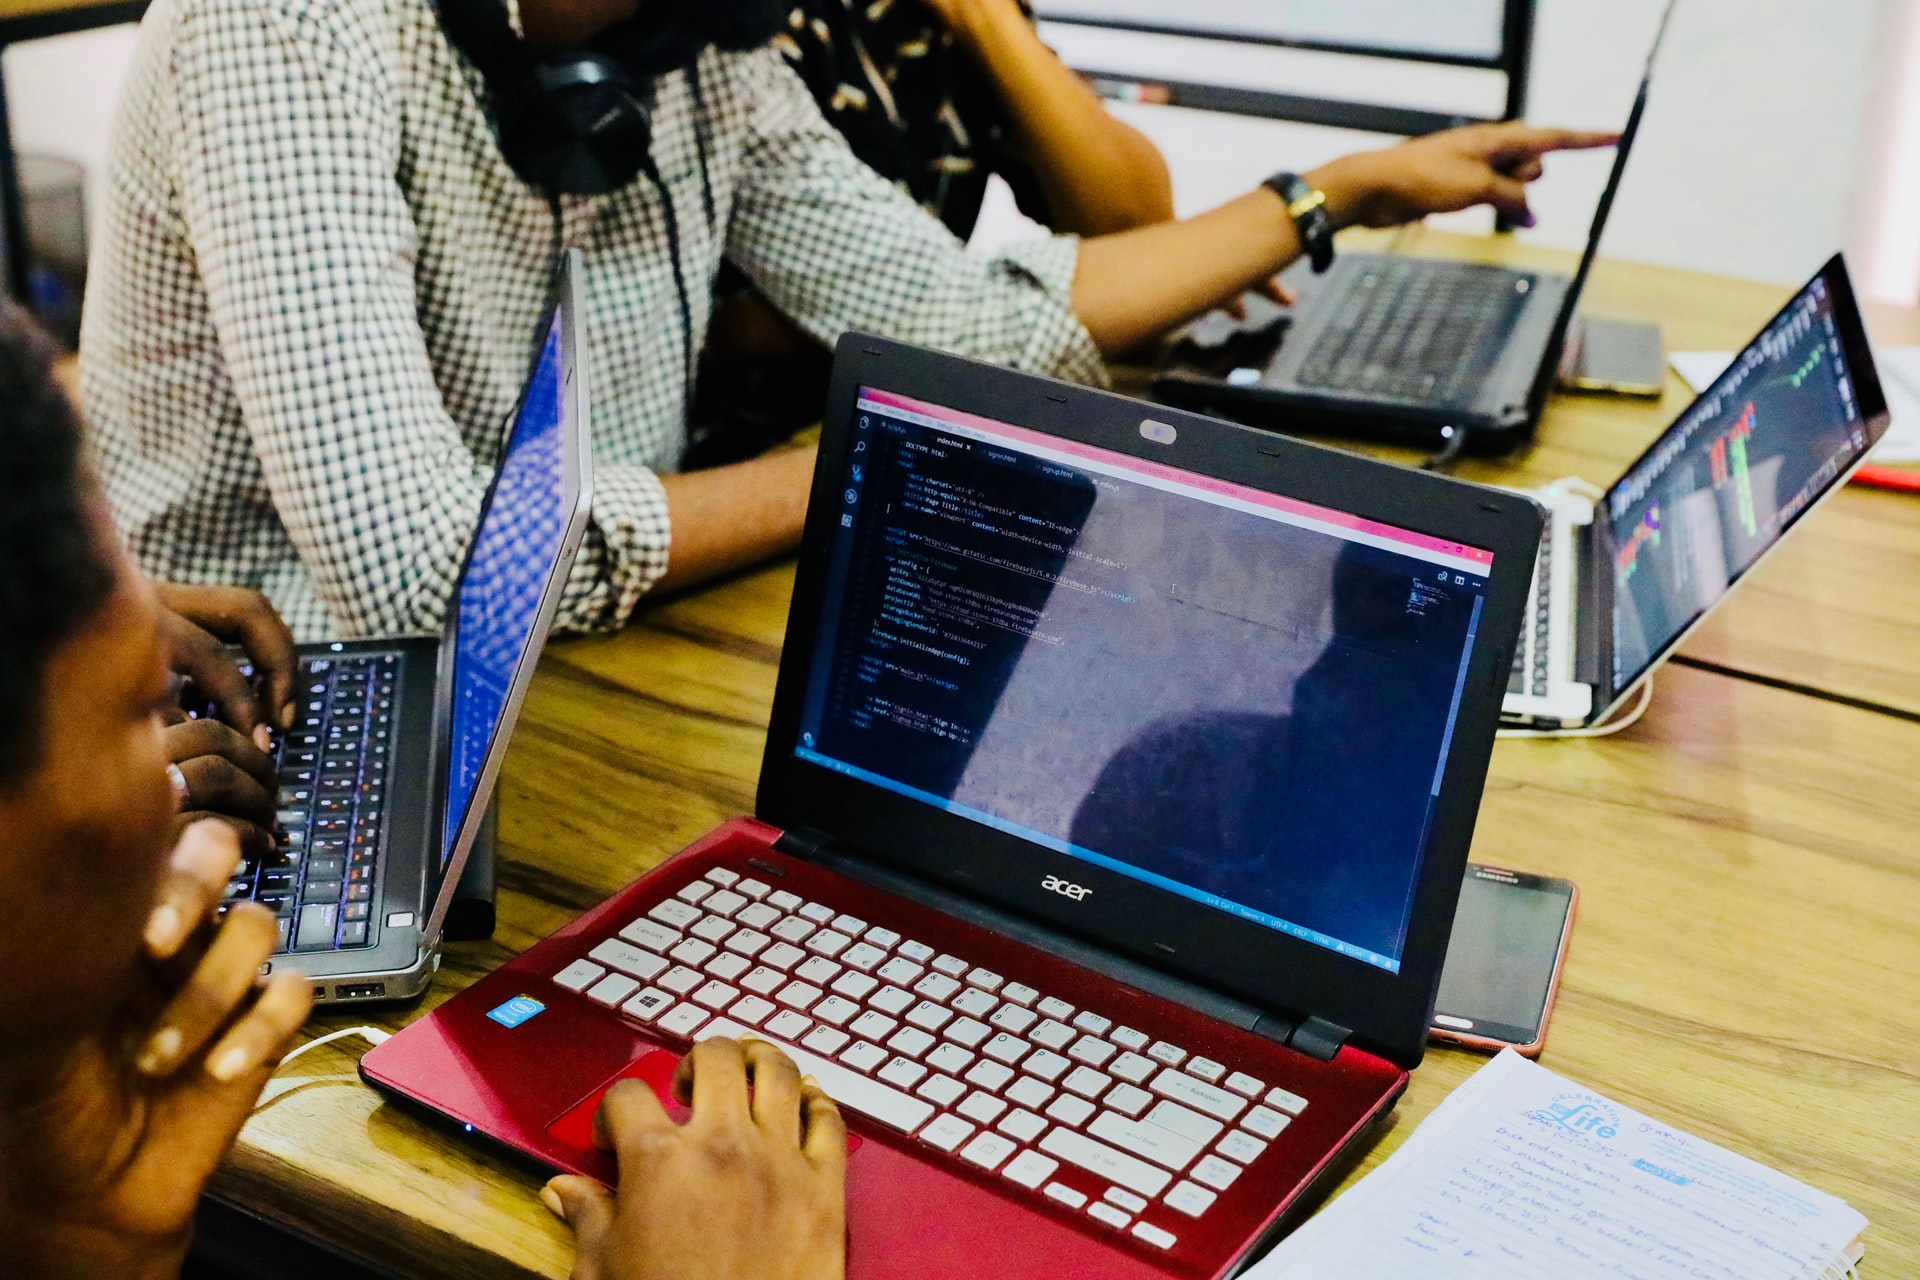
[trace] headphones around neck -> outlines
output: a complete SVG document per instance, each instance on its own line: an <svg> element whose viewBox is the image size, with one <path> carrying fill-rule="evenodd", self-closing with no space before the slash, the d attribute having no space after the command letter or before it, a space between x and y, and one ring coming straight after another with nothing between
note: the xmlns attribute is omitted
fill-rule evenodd
<svg viewBox="0 0 1920 1280"><path fill-rule="evenodd" d="M489 84L493 125L505 158L523 180L552 194L601 196L625 186L648 167L655 79L677 70L695 70L699 55L709 47L743 51L766 43L782 25L778 0L644 0L639 14L604 31L585 47L536 56L513 31L505 0L434 0L443 29L452 43L474 63Z"/></svg>
<svg viewBox="0 0 1920 1280"><path fill-rule="evenodd" d="M440 22L450 41L474 63L488 84L492 122L503 155L522 180L551 194L605 195L630 183L644 169L651 145L653 79L637 77L622 60L596 47L569 50L542 57L530 53L512 29L503 0L436 0Z"/></svg>

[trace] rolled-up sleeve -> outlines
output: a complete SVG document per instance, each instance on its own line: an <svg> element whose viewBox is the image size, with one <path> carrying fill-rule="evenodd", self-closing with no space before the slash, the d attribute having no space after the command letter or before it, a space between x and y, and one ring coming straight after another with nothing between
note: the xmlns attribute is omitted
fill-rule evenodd
<svg viewBox="0 0 1920 1280"><path fill-rule="evenodd" d="M945 226L859 160L822 116L799 77L771 50L753 56L743 70L755 102L727 242L728 256L774 303L810 332L830 343L850 328L1081 382L1105 385L1107 372L1093 341L1072 310L1071 298L1080 242L1066 235L1023 245L990 259L971 256Z"/></svg>

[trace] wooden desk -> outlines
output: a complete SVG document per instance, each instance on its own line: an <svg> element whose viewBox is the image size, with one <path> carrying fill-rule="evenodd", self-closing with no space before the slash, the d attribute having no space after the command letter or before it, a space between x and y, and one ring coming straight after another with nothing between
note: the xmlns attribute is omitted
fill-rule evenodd
<svg viewBox="0 0 1920 1280"><path fill-rule="evenodd" d="M1920 1274L1919 1169L1911 1136L1920 1129L1920 1057L1913 1010L1920 1005L1920 789L1913 786L1920 725L1706 672L1673 669L1645 722L1614 741L1500 744L1474 856L1576 878L1586 896L1547 1060L1553 1068L1848 1199L1872 1218L1866 1276L1891 1280ZM781 566L657 609L617 638L556 641L543 663L502 779L501 931L493 943L452 946L430 1005L552 930L728 815L750 809L792 575ZM429 1124L356 1083L352 1055L325 1048L290 1067L214 1188L221 1198L301 1232L358 1244L369 1260L407 1276L563 1277L571 1264L567 1235L535 1199L540 1180ZM1457 1051L1434 1051L1416 1074L1395 1128L1367 1159L1374 1164L1482 1060ZM317 1018L315 1032L365 1020L352 1012ZM378 1020L398 1028L418 1010L397 1010Z"/></svg>

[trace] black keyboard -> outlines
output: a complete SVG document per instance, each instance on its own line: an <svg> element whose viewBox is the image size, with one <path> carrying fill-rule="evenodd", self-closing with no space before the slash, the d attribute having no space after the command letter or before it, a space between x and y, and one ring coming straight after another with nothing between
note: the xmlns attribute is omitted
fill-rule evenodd
<svg viewBox="0 0 1920 1280"><path fill-rule="evenodd" d="M1549 631L1552 601L1553 534L1550 527L1543 535L1528 600L1526 619L1519 642L1515 648L1508 693L1541 697L1547 694L1549 686Z"/></svg>
<svg viewBox="0 0 1920 1280"><path fill-rule="evenodd" d="M1533 278L1502 269L1413 258L1384 257L1360 271L1336 303L1332 320L1316 339L1296 378L1303 386L1422 403L1464 403L1495 364L1533 288Z"/></svg>
<svg viewBox="0 0 1920 1280"><path fill-rule="evenodd" d="M301 660L294 727L276 740L275 755L279 772L278 821L285 838L270 855L245 860L228 886L227 902L251 899L269 907L278 915L280 951L323 951L367 945L385 819L400 656L394 652L310 657Z"/></svg>

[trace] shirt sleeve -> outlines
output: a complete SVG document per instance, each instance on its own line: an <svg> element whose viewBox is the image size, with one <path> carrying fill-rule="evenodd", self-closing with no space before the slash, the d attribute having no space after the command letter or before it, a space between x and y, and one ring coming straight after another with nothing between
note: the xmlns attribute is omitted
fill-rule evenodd
<svg viewBox="0 0 1920 1280"><path fill-rule="evenodd" d="M1070 307L1080 242L1067 235L1015 247L992 259L968 255L952 232L855 157L843 138L825 121L801 80L775 53L764 51L744 57L742 69L752 101L742 176L728 230L727 254L774 304L829 344L847 330L863 330L1000 364L1104 386L1107 372L1093 341Z"/></svg>
<svg viewBox="0 0 1920 1280"><path fill-rule="evenodd" d="M416 306L417 229L396 175L404 160L400 108L389 83L391 26L366 16L365 0L206 0L177 7L170 74L181 209L233 389L278 513L336 627L349 634L405 634L439 629L491 475L467 446L436 386ZM638 467L615 467L596 477L593 530L569 581L561 621L577 629L617 626L665 567L669 532L659 479Z"/></svg>

